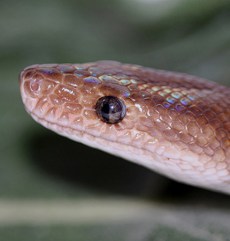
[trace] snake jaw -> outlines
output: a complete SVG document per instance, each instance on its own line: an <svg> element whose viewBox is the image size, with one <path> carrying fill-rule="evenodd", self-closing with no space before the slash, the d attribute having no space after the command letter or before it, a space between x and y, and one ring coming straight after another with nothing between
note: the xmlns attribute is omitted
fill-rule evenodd
<svg viewBox="0 0 230 241"><path fill-rule="evenodd" d="M20 87L23 102L27 110L37 122L54 131L69 138L122 157L126 159L155 170L176 180L198 186L230 193L229 185L230 181L230 113L229 109L230 101L230 89L193 76L146 68L139 66L107 61L94 62L96 63L78 64L67 64L35 65L27 68L20 74ZM113 96L122 100L126 106L126 114L123 120L118 123L110 124L103 122L98 116L95 109L97 101L104 96Z"/></svg>

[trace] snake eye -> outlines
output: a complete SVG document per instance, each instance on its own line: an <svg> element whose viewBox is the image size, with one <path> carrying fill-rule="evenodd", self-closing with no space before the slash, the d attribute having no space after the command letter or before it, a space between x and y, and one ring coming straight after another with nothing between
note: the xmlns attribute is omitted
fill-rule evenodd
<svg viewBox="0 0 230 241"><path fill-rule="evenodd" d="M114 124L120 122L124 117L126 113L126 107L123 101L120 99L116 97L112 96L106 96L99 98L96 104L96 112L100 119L105 122L110 124Z"/></svg>

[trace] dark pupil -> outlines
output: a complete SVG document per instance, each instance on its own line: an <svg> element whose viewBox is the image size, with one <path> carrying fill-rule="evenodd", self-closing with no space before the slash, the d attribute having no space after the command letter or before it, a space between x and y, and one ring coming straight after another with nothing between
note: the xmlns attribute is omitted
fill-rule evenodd
<svg viewBox="0 0 230 241"><path fill-rule="evenodd" d="M101 107L101 112L103 112L105 114L110 114L110 110L112 113L112 109L114 109L114 105L113 107L112 102L111 104L109 103L104 103Z"/></svg>
<svg viewBox="0 0 230 241"><path fill-rule="evenodd" d="M96 106L96 112L98 116L99 116L101 120L107 123L114 124L120 122L124 117L126 113L126 110L124 102L120 99L116 97L112 96L104 96L106 97L102 97L97 101Z"/></svg>

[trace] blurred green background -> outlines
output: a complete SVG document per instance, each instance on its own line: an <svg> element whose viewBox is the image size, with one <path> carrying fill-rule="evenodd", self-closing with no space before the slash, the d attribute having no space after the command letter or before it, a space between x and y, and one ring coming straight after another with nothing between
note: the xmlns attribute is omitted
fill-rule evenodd
<svg viewBox="0 0 230 241"><path fill-rule="evenodd" d="M201 76L226 85L230 85L230 2L226 0L104 0L61 0L41 1L22 0L18 1L0 0L0 103L1 114L0 123L0 240L82 240L90 240L171 241L176 240L223 241L230 240L230 197L177 183L133 164L58 136L35 123L26 113L21 102L18 83L18 74L25 66L37 63L47 63L84 62L107 59L138 64L158 68L179 71Z"/></svg>

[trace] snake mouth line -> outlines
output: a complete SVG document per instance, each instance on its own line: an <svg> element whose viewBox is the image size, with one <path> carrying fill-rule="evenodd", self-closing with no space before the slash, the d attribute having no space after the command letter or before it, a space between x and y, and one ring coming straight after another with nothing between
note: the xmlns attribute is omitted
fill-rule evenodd
<svg viewBox="0 0 230 241"><path fill-rule="evenodd" d="M30 112L30 114L34 120L41 124L48 129L52 130L58 134L66 137L72 140L100 150L102 149L109 154L117 156L126 160L130 161L130 156L133 156L134 152L137 157L133 158L132 162L140 165L140 161L138 156L142 156L142 165L149 169L149 168L153 170L153 167L160 173L164 175L164 169L171 163L176 163L180 160L177 158L171 158L164 155L160 155L145 148L131 144L119 142L91 134L85 130L76 129L68 126L58 124L41 117L35 114ZM175 179L175 177L169 175L171 178ZM152 157L155 156L155 158Z"/></svg>
<svg viewBox="0 0 230 241"><path fill-rule="evenodd" d="M79 139L85 136L89 137L90 139L94 138L93 139L105 141L113 144L117 144L122 145L122 146L124 150L124 145L134 148L137 148L137 147L137 146L130 144L119 142L117 142L108 138L104 138L96 135L90 134L92 133L87 132L87 130L76 129L68 126L63 125L50 121L46 120L46 119L41 117L30 111L28 111L31 116L32 116L34 120L40 123L45 127L51 128L56 132L57 132L57 127L63 131L62 133L58 132L58 134L66 136L69 132L75 133L77 134L72 138L68 136L70 139L77 139L80 141L82 141L82 139ZM142 150L145 152L149 153L149 155L153 155L151 154L153 153L145 148L141 148L138 146L138 148ZM89 145L92 146L94 145Z"/></svg>
<svg viewBox="0 0 230 241"><path fill-rule="evenodd" d="M25 103L26 112L27 110L28 114L32 116L35 121L41 124L48 129L51 129L58 134L66 137L70 139L90 146L94 148L100 149L101 145L97 145L98 142L106 142L105 146L104 147L108 146L108 143L112 144L109 146L118 146L119 149L124 151L126 146L133 149L133 150L137 150L137 149L145 153L146 156L156 155L156 153L152 152L149 150L145 148L138 146L136 146L130 143L128 144L124 142L117 142L117 141L102 137L101 136L90 133L85 129L80 126L77 128L69 127L71 126L62 125L59 123L48 120L44 117L42 117L35 113L35 105L32 109L27 107ZM86 141L83 140L84 138L90 140L94 140L90 142L86 140ZM126 158L116 153L116 155L118 155L122 157L123 158L128 159L128 157ZM23 102L26 103L26 98L23 98ZM111 152L111 148L108 152L109 153ZM170 160L170 157L165 159ZM177 160L172 158L171 158L173 160ZM71 133L71 137L70 135L69 133ZM26 96L25 94L24 97Z"/></svg>

